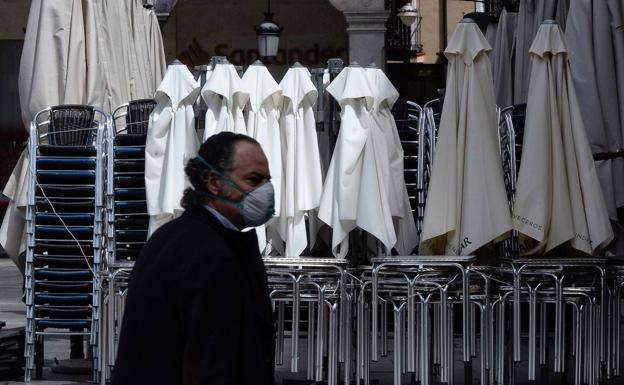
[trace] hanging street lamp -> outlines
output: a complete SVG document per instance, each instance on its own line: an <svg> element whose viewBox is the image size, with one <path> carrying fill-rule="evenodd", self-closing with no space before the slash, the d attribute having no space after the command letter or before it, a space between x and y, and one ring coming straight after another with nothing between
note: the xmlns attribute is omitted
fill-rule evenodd
<svg viewBox="0 0 624 385"><path fill-rule="evenodd" d="M279 39L283 28L273 21L273 13L271 13L270 4L270 0L268 2L268 9L263 20L259 25L255 26L259 55L262 57L276 57L279 45Z"/></svg>

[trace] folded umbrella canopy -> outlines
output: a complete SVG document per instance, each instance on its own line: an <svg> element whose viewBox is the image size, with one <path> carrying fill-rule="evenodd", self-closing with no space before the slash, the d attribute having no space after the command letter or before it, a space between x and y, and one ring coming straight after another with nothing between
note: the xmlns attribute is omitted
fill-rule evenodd
<svg viewBox="0 0 624 385"><path fill-rule="evenodd" d="M144 9L142 0L123 1L103 0L83 0L85 27L86 34L88 71L86 80L88 96L87 103L101 108L106 111L111 111L118 106L131 100L151 98L161 81L166 69L163 45L157 18L153 10Z"/></svg>
<svg viewBox="0 0 624 385"><path fill-rule="evenodd" d="M580 112L593 153L614 152L624 147L624 29L618 30L618 25L624 25L621 0L605 1L572 0L565 33L568 44L571 75L576 91L583 99L579 106ZM612 219L617 220L617 207L624 206L624 158L595 161L596 169L601 184L609 214Z"/></svg>
<svg viewBox="0 0 624 385"><path fill-rule="evenodd" d="M205 127L203 135L203 141L215 134L225 131L233 132L241 134L248 134L243 113L243 109L249 98L249 95L243 91L241 80L233 64L226 63L217 63L207 79L201 91L201 95L207 106L207 111L205 117Z"/></svg>
<svg viewBox="0 0 624 385"><path fill-rule="evenodd" d="M110 112L115 107L132 99L151 98L162 78L164 66L164 50L155 12L143 8L141 0L121 1L114 0L34 0L31 4L21 61L18 82L22 115L25 127L29 129L30 121L36 113L50 106L66 104L88 104ZM26 171L29 166L27 157L23 154L3 192L11 200L0 233L0 242L19 266L23 266L23 261L18 261L18 256L25 248L25 237Z"/></svg>
<svg viewBox="0 0 624 385"><path fill-rule="evenodd" d="M174 62L168 69L155 95L156 106L150 116L145 151L145 181L148 212L150 216L149 233L151 235L160 226L181 214L183 210L180 204L185 188L191 186L184 174L185 163L197 154L199 143L195 130L193 104L197 100L200 90L199 84L184 64Z"/></svg>
<svg viewBox="0 0 624 385"><path fill-rule="evenodd" d="M517 28L515 34L514 97L514 104L526 103L530 71L529 48L543 20L556 18L562 25L565 23L569 0L521 0L519 4L519 9L517 19Z"/></svg>
<svg viewBox="0 0 624 385"><path fill-rule="evenodd" d="M449 64L445 97L427 197L420 242L419 254L470 255L481 247L506 235L511 229L511 216L504 183L502 165L498 141L496 114L491 66L487 54L491 48L475 23L464 20L459 23L445 51Z"/></svg>
<svg viewBox="0 0 624 385"><path fill-rule="evenodd" d="M404 255L410 254L418 244L418 234L411 208L404 178L404 157L401 142L395 120L391 110L393 106L399 97L399 93L381 69L373 67L366 67L366 74L374 94L374 102L370 113L371 121L370 135L376 145L386 143L385 156L378 155L382 163L388 158L389 173L381 173L380 177L386 180L379 181L381 186L386 186L388 191L388 200L397 238L397 242L394 246L399 254ZM385 149L381 148L377 154L383 154Z"/></svg>
<svg viewBox="0 0 624 385"><path fill-rule="evenodd" d="M594 255L612 240L613 234L580 111L569 67L567 45L557 22L543 22L531 47L531 75L525 125L522 156L515 197L513 220L514 228L521 234L521 246L525 254L547 252L569 241L570 246L587 254Z"/></svg>
<svg viewBox="0 0 624 385"><path fill-rule="evenodd" d="M264 152L267 157L272 181L275 187L275 203L276 215L279 215L280 195L280 190L282 175L282 153L279 120L279 112L282 96L282 89L262 63L258 62L248 67L242 78L242 93L249 95L249 102L245 105L244 112L247 134L257 140L261 145Z"/></svg>
<svg viewBox="0 0 624 385"><path fill-rule="evenodd" d="M513 97L512 76L513 78L512 63L513 56L512 54L514 34L516 29L517 13L508 13L504 8L500 15L493 44L491 44L493 49L490 54L495 92L495 101L498 106L504 108L513 104Z"/></svg>
<svg viewBox="0 0 624 385"><path fill-rule="evenodd" d="M241 84L243 93L249 95L249 102L245 105L244 112L247 134L259 142L267 158L272 182L274 186L275 196L275 216L279 215L282 177L282 151L279 122L279 110L281 103L281 96L282 90L266 68L261 62L257 61L247 69L242 78ZM260 250L266 250L266 231L264 225L256 228Z"/></svg>
<svg viewBox="0 0 624 385"><path fill-rule="evenodd" d="M36 113L52 105L63 104L79 104L85 102L85 76L86 72L85 35L83 17L83 9L81 0L33 0L31 5L20 65L18 84L24 127L29 129L30 121Z"/></svg>
<svg viewBox="0 0 624 385"><path fill-rule="evenodd" d="M372 117L379 113L379 106L395 99L395 95L387 84L383 84L383 89L372 90L381 84L372 85L365 70L356 64L344 69L326 89L341 106L341 126L323 190L318 217L332 228L332 251L336 257L345 257L349 249L348 234L357 227L372 235L389 250L396 246L400 253L411 252L403 249L404 242L398 242L393 215L393 207L397 202L390 202L397 197L392 195L395 185L389 182L389 178L398 174L396 157L388 152L390 144L386 143L386 135L381 130L383 116ZM401 161L400 168L401 175L404 169Z"/></svg>
<svg viewBox="0 0 624 385"><path fill-rule="evenodd" d="M85 36L81 0L58 0L54 1L34 0L31 4L20 65L18 84L24 127L29 131L31 118L41 110L52 105L65 104L80 104L85 102L86 93L84 80L86 75ZM9 199L9 204L0 229L0 243L17 266L23 271L24 265L23 253L25 249L25 216L27 201L27 186L26 179L29 162L24 150L3 192Z"/></svg>
<svg viewBox="0 0 624 385"><path fill-rule="evenodd" d="M296 64L287 71L280 84L283 90L283 99L280 120L282 143L283 174L281 186L281 213L276 224L280 238L285 242L284 256L293 257L299 256L304 251L308 244L306 231L305 216L309 212L318 208L322 191L322 175L314 112L313 108L317 100L318 93L310 77L310 72L302 66Z"/></svg>

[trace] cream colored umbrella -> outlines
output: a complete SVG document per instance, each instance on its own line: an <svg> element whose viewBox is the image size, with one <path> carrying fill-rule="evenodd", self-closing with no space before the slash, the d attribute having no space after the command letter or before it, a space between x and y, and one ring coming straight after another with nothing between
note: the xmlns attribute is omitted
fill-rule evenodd
<svg viewBox="0 0 624 385"><path fill-rule="evenodd" d="M86 94L86 84L85 80L86 70L85 37L82 4L80 0L32 0L22 54L18 82L22 118L25 128L29 129L31 120L36 113L52 105L65 104L81 104L85 102ZM24 266L25 237L26 185L26 176L29 165L28 158L23 152L3 192L10 200L0 231L0 243L22 271Z"/></svg>
<svg viewBox="0 0 624 385"><path fill-rule="evenodd" d="M568 242L571 247L591 255L598 253L614 238L586 133L570 71L567 46L564 36L556 22L547 22L542 24L531 47L531 75L524 133L522 157L516 189L513 219L514 228L521 234L521 243L525 254L548 252L554 248Z"/></svg>
<svg viewBox="0 0 624 385"><path fill-rule="evenodd" d="M145 151L145 181L148 212L150 216L149 232L150 236L159 226L182 214L183 210L180 204L184 190L191 185L185 176L184 169L186 162L191 158L196 156L199 145L198 137L195 131L193 105L200 91L199 85L185 65L179 62L174 62L168 69L155 95L157 105L150 116Z"/></svg>
<svg viewBox="0 0 624 385"><path fill-rule="evenodd" d="M464 20L458 25L444 53L449 62L445 97L427 197L419 250L423 254L470 255L481 247L504 237L511 229L511 216L504 183L498 140L496 115L491 67L487 54L491 48L475 23Z"/></svg>
<svg viewBox="0 0 624 385"><path fill-rule="evenodd" d="M279 217L282 176L282 147L280 135L279 116L282 90L262 62L258 61L247 68L241 80L242 91L249 96L249 102L245 105L244 112L247 134L259 142L267 158L272 182L275 187L275 215ZM260 251L266 250L267 244L267 229L263 225L256 228Z"/></svg>
<svg viewBox="0 0 624 385"><path fill-rule="evenodd" d="M18 83L24 126L28 128L31 120L36 113L52 105L63 104L84 104L86 67L85 38L81 0L32 0L20 65Z"/></svg>
<svg viewBox="0 0 624 385"><path fill-rule="evenodd" d="M201 91L201 95L205 102L207 107L203 137L203 142L209 137L220 132L227 131L242 134L248 134L243 113L243 109L249 98L249 95L243 91L241 80L234 66L229 63L220 63L216 64Z"/></svg>
<svg viewBox="0 0 624 385"><path fill-rule="evenodd" d="M374 94L374 102L371 111L371 126L370 131L371 139L376 143L385 143L385 154L383 158L388 160L388 172L380 173L380 186L387 188L387 197L397 237L397 242L394 246L400 255L409 255L418 244L418 234L414 220L404 179L404 155L395 120L391 111L392 107L399 98L398 92L381 69L374 67L368 67L365 71Z"/></svg>
<svg viewBox="0 0 624 385"><path fill-rule="evenodd" d="M284 255L290 257L300 256L308 245L305 218L311 211L318 208L322 191L322 178L321 165L314 113L313 108L317 100L318 93L310 77L310 71L298 64L296 64L286 72L280 84L283 90L283 102L281 108L280 124L282 137L282 143L283 175L281 187L281 212L276 225L280 237L285 243ZM310 225L310 232L314 233L314 229Z"/></svg>

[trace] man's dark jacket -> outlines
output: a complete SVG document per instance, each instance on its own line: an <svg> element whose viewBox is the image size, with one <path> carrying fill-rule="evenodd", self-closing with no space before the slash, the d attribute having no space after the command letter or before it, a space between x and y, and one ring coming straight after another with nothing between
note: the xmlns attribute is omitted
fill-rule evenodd
<svg viewBox="0 0 624 385"><path fill-rule="evenodd" d="M226 229L205 207L188 208L181 217L165 225L154 233L140 254L131 276L112 385L164 384L239 385L253 385L273 384L274 362L274 344L273 321L265 270L259 253L255 231L241 232Z"/></svg>

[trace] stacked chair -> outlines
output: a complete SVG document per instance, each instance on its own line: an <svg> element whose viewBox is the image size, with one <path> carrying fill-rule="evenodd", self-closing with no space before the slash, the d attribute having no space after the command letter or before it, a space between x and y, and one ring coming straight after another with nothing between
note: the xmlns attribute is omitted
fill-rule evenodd
<svg viewBox="0 0 624 385"><path fill-rule="evenodd" d="M109 127L106 146L107 159L106 178L106 233L107 237L106 262L106 269L103 273L103 288L102 305L105 315L102 319L103 326L100 344L102 360L102 383L109 379L114 365L118 340L130 273L137 257L147 240L149 217L147 211L144 174L145 164L145 146L150 115L155 106L154 99L140 99L121 105L113 112L113 124Z"/></svg>
<svg viewBox="0 0 624 385"><path fill-rule="evenodd" d="M99 286L97 272L100 268L103 248L103 156L105 128L110 122L107 114L89 106L63 105L45 109L37 114L31 124L28 148L30 164L27 215L27 238L25 284L27 312L25 357L26 361L25 380L30 382L33 366L37 366L37 376L41 375L44 336L53 335L88 335L91 346L95 348L98 334L99 300ZM92 351L94 374L98 363L97 348Z"/></svg>

